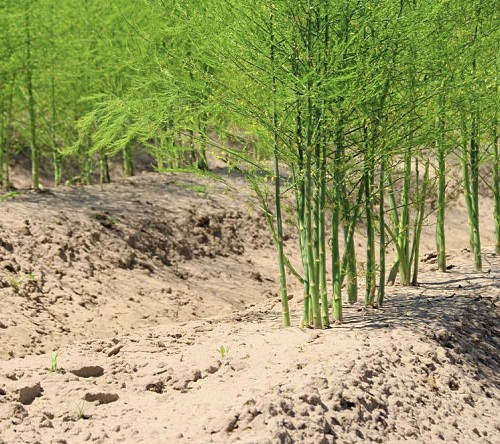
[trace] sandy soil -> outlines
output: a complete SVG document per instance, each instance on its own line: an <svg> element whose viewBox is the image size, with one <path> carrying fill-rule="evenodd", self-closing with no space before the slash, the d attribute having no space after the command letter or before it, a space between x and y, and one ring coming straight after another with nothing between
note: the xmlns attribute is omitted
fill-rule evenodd
<svg viewBox="0 0 500 444"><path fill-rule="evenodd" d="M323 331L281 327L274 254L265 223L243 182L237 178L215 185L194 176L147 174L103 187L63 188L40 193L26 192L0 204L0 443L207 443L211 442L278 443L433 442L500 443L500 371L499 344L500 258L494 254L490 199L481 201L485 271L475 274L467 244L466 214L460 201L448 210L449 273L436 272L433 255L432 219L423 236L421 285L412 288L390 287L384 309L366 310L360 305L346 306L345 324ZM300 288L290 279L294 326L299 324ZM57 371L49 371L53 351L57 351ZM286 248L295 251L293 235Z"/></svg>

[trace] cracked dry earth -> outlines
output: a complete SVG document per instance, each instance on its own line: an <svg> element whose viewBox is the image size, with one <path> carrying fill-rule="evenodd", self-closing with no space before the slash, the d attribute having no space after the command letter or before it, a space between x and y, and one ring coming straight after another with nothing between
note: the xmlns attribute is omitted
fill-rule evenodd
<svg viewBox="0 0 500 444"><path fill-rule="evenodd" d="M472 259L461 238L453 237L448 261L452 266L447 274L436 272L433 253L422 256L421 286L410 288L390 287L384 309L368 310L357 304L347 306L345 323L324 331L281 327L273 247L269 242L264 222L239 183L212 189L200 179L176 175L147 175L103 187L64 189L38 195L28 193L1 204L0 265L0 358L0 443L298 443L431 442L500 443L499 355L500 258L486 247L483 274L471 270ZM294 326L299 324L299 299L291 300ZM57 371L50 372L51 352L58 350ZM290 281L293 294L301 293Z"/></svg>

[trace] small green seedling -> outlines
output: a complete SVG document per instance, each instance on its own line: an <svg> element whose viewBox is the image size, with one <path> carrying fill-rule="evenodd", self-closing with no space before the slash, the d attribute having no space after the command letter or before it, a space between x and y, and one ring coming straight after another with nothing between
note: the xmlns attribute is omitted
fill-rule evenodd
<svg viewBox="0 0 500 444"><path fill-rule="evenodd" d="M2 202L8 199L14 198L20 194L20 192L12 191L13 192L8 192L4 194L0 195L0 202Z"/></svg>
<svg viewBox="0 0 500 444"><path fill-rule="evenodd" d="M76 420L85 419L87 418L87 415L85 413L85 401L83 400L78 404L77 409L75 415Z"/></svg>
<svg viewBox="0 0 500 444"><path fill-rule="evenodd" d="M21 289L22 285L26 282L36 282L37 280L33 273L28 273L24 274L20 274L8 277L8 283L13 289L16 293Z"/></svg>
<svg viewBox="0 0 500 444"><path fill-rule="evenodd" d="M304 345L298 345L297 348L299 352L304 352L305 350Z"/></svg>
<svg viewBox="0 0 500 444"><path fill-rule="evenodd" d="M229 349L224 347L222 344L217 350L221 357L222 358L224 358L227 354L229 351Z"/></svg>
<svg viewBox="0 0 500 444"><path fill-rule="evenodd" d="M56 351L51 353L51 361L50 372L57 373L59 373L60 369L58 367L58 354L60 354Z"/></svg>
<svg viewBox="0 0 500 444"><path fill-rule="evenodd" d="M23 284L23 279L20 277L16 276L12 276L8 279L8 283L11 288L17 293L20 289L22 284Z"/></svg>

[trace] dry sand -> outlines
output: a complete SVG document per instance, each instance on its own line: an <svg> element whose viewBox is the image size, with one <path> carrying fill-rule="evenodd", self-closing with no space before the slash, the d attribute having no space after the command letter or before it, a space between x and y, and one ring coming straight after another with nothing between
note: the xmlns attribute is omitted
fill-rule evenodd
<svg viewBox="0 0 500 444"><path fill-rule="evenodd" d="M228 186L185 175L145 175L102 187L63 188L39 194L28 192L0 204L0 443L207 443L211 442L274 443L437 442L500 443L499 328L500 258L494 254L490 199L482 199L484 273L473 273L463 206L458 202L449 209L448 239L450 272L437 272L432 254L432 224L426 227L423 238L421 284L413 288L389 287L385 308L366 311L361 304L347 306L345 323L324 331L281 327L274 251L264 221L241 180L233 177ZM290 277L294 326L299 324L300 290ZM49 371L52 352L58 350L58 372ZM286 248L295 252L293 235Z"/></svg>

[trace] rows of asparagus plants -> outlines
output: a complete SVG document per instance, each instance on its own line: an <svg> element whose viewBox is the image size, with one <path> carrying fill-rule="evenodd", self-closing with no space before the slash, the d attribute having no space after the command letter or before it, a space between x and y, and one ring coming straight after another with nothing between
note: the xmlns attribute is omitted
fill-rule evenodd
<svg viewBox="0 0 500 444"><path fill-rule="evenodd" d="M133 174L133 150L138 146L151 152L158 169L190 167L208 169L208 149L244 172L260 199L277 247L284 325L290 325L287 288L288 272L303 283L302 324L321 328L342 320L343 301L357 302L360 275L365 274L364 304L382 306L386 283L398 281L403 285L417 284L421 230L429 211L436 211L436 245L439 268L446 270L445 222L447 198L457 164L462 168L461 187L468 211L471 245L477 270L481 268L479 197L483 180L494 195L497 247L500 251L500 204L498 142L499 66L498 13L495 2L454 0L347 1L307 0L239 0L113 1L0 0L0 185L6 189L11 182L9 167L12 156L29 147L34 189L39 187L40 162L52 165L55 184L60 184L76 166L81 182L88 183L97 164L101 182L109 181L108 158L121 153L125 174ZM284 238L291 227L283 221L290 207L298 236L300 258L287 258ZM354 239L361 232L367 241L364 253ZM481 166L491 166L491 176L481 177ZM388 248L395 250L393 263L386 262ZM228 140L238 141L239 149L228 148Z"/></svg>
<svg viewBox="0 0 500 444"><path fill-rule="evenodd" d="M231 22L237 22L233 52L240 57L227 57L231 71L247 77L254 87L242 91L236 84L228 101L237 113L253 112L254 123L266 127L273 147L275 192L274 229L280 266L283 322L289 324L285 266L295 275L299 275L284 255L281 207L284 189L293 193L302 265L299 277L304 286L302 323L319 328L330 325L330 313L338 323L342 320L342 288L345 283L349 303L357 300L359 252L355 251L354 232L362 228L366 239L365 266L365 305L383 305L385 281L394 282L398 273L401 285L418 284L420 237L430 197L435 196L437 208L436 241L439 268L446 271L445 222L447 166L452 153L460 159L464 192L469 218L471 244L477 269L481 270L481 251L479 231L479 164L492 152L494 171L498 168L498 138L497 134L498 82L494 90L486 74L496 69L495 55L498 49L496 11L484 2L463 3L435 2L380 2L375 6L368 2L334 2L303 0L294 2L254 2L249 8L237 1L230 2ZM386 267L386 251L389 244L394 246L396 259L391 268ZM265 88L269 95L265 102L258 99ZM339 233L343 233L343 248L341 252ZM478 53L484 70L479 73ZM291 176L284 178L279 166ZM326 259L328 243L330 258Z"/></svg>
<svg viewBox="0 0 500 444"><path fill-rule="evenodd" d="M118 154L123 162L123 175L132 175L134 151L149 149L160 169L166 166L179 167L196 163L199 168L206 168L206 159L203 148L195 145L189 131L201 132L207 124L203 114L196 118L194 113L170 106L165 90L178 97L185 95L184 106L190 101L191 111L199 107L200 100L195 97L194 87L184 92L179 86L181 80L184 88L188 82L197 83L196 73L186 73L181 70L195 47L188 28L180 29L175 27L177 15L188 12L181 6L160 10L158 2L118 0L113 2L68 0L64 2L53 0L0 0L0 187L5 190L12 186L11 163L23 156L29 157L32 169L32 188L40 187L40 174L53 177L51 183L57 185L67 182L90 183L98 177L102 183L110 180L108 159ZM143 131L149 138L140 138ZM168 61L170 72L164 70ZM133 97L142 99L131 103ZM154 125L156 131L148 131Z"/></svg>

